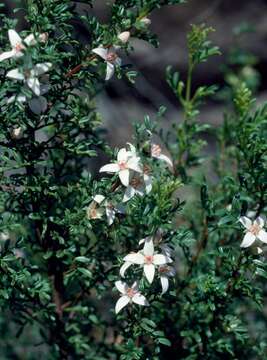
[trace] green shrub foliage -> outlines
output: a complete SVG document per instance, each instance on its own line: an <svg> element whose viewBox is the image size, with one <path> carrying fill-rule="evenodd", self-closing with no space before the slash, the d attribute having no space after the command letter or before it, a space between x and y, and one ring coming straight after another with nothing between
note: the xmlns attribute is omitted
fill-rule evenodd
<svg viewBox="0 0 267 360"><path fill-rule="evenodd" d="M18 33L17 20L6 18L2 5L0 40L1 45L0 64L1 97L0 130L0 240L0 332L0 359L86 359L90 360L175 359L266 359L267 343L265 298L267 271L264 253L267 234L264 229L266 205L266 156L267 104L256 106L253 95L259 81L253 62L242 62L236 53L225 69L225 88L212 85L194 86L194 73L198 65L221 53L210 41L212 29L204 25L193 25L188 34L188 74L186 78L174 69L167 67L166 79L183 111L183 116L174 120L168 131L161 124L166 109L162 106L154 120L148 117L136 124L134 139L121 149L111 149L106 142L95 98L112 76L119 81L123 77L133 84L138 73L123 61L124 55L133 51L132 38L141 39L157 47L157 38L151 29L149 15L155 10L165 6L182 4L183 0L117 0L109 4L110 21L102 23L90 12L78 14L76 5L83 2L93 8L97 1L39 0L25 0L18 11L26 19L25 29ZM201 106L208 96L226 103L221 125L214 126L206 125L201 115ZM83 27L86 34L85 45L76 34L77 23ZM104 154L107 160L101 167L99 161Z"/></svg>

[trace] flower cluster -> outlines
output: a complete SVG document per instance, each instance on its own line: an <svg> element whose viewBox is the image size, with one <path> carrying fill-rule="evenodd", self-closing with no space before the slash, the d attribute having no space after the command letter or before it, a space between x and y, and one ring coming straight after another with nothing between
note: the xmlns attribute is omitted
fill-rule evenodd
<svg viewBox="0 0 267 360"><path fill-rule="evenodd" d="M24 64L18 67L7 72L6 77L13 80L23 81L26 86L38 97L41 95L41 85L39 79L39 77L47 72L51 69L52 65L49 61L44 63L38 63L30 67ZM9 43L10 41L11 50L9 50L0 54L0 62L10 59L19 59L24 57L27 52L27 48L36 45L39 41L39 43L43 43L47 41L47 33L39 34L30 34L24 40L15 30L11 29L8 31ZM20 94L16 96L11 96L7 101L7 103L11 103L17 100L20 104L27 100L26 95Z"/></svg>
<svg viewBox="0 0 267 360"><path fill-rule="evenodd" d="M138 156L136 149L131 143L128 143L129 149L124 148L120 149L117 155L117 159L115 162L102 166L99 171L118 175L121 185L125 187L123 197L121 203L115 205L112 200L107 200L104 196L99 194L94 197L87 209L87 215L88 219L101 219L105 212L107 217L108 225L112 225L114 221L116 213L123 214L125 213L125 207L123 204L129 201L136 195L143 196L151 192L153 184L153 179L150 167L146 164L142 163L140 156ZM151 157L165 161L170 166L172 166L172 160L167 156L162 154L160 146L152 143L151 148ZM155 147L157 150L155 153Z"/></svg>
<svg viewBox="0 0 267 360"><path fill-rule="evenodd" d="M152 284L155 278L156 271L162 287L162 295L168 290L169 284L169 277L173 277L175 274L175 268L170 265L173 261L171 257L172 255L172 249L166 244L161 244L162 240L162 235L159 230L154 236L149 236L139 241L139 245L143 245L143 248L137 252L130 253L124 257L124 263L120 269L120 275L123 279L125 277L125 273L130 266L137 265L141 269L144 277L150 286ZM125 306L132 301L137 304L144 306L149 306L147 299L139 293L137 280L134 283L134 287L129 288L127 284L121 281L117 281L115 285L122 294L121 298L116 302L115 311L117 313ZM131 291L130 292L131 296L127 293L121 291L121 286ZM134 299L134 295L138 293L138 303ZM155 251L155 245L156 245L161 252ZM127 296L128 301L123 297Z"/></svg>

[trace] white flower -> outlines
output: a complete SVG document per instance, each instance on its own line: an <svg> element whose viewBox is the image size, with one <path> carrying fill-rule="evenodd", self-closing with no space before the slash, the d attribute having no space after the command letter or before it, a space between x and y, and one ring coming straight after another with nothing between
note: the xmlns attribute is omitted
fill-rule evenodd
<svg viewBox="0 0 267 360"><path fill-rule="evenodd" d="M172 260L166 256L162 254L155 254L154 251L154 246L152 237L148 237L145 241L144 247L142 251L135 253L128 254L124 259L124 261L134 264L142 265L144 269L144 273L149 283L152 283L154 278L156 266L161 265L172 262Z"/></svg>
<svg viewBox="0 0 267 360"><path fill-rule="evenodd" d="M162 294L166 293L169 287L169 277L174 277L175 275L175 271L174 267L166 265L160 265L158 269L160 279L162 288Z"/></svg>
<svg viewBox="0 0 267 360"><path fill-rule="evenodd" d="M144 196L145 193L149 193L152 189L152 177L149 175L144 173L143 176L138 174L133 174L130 179L129 184L126 189L125 192L123 199L123 203L128 201L136 194L140 196Z"/></svg>
<svg viewBox="0 0 267 360"><path fill-rule="evenodd" d="M37 42L35 37L32 33L23 40L15 30L11 29L8 31L8 35L11 47L11 50L0 54L0 62L10 58L18 58L22 56L23 56L23 52L26 48L26 46L31 46L36 44ZM36 38L41 42L45 42L47 38L47 34L43 33L45 34L41 34Z"/></svg>
<svg viewBox="0 0 267 360"><path fill-rule="evenodd" d="M40 96L41 91L40 90L40 86L41 86L39 81L38 76L42 75L48 71L52 67L52 63L46 62L48 63L39 63L35 65L32 69L23 71L21 69L17 68L10 71L5 76L11 79L20 80L26 82L29 88L33 91L36 96Z"/></svg>
<svg viewBox="0 0 267 360"><path fill-rule="evenodd" d="M130 36L130 32L129 31L125 31L121 33L116 37L121 41L121 42L125 44L126 43L129 41Z"/></svg>
<svg viewBox="0 0 267 360"><path fill-rule="evenodd" d="M100 168L99 172L118 173L120 179L122 184L125 186L129 186L130 174L130 170L142 173L142 170L139 164L140 160L140 158L135 156L135 154L130 151L128 151L124 148L122 148L118 153L117 157L117 161L114 163L107 164Z"/></svg>
<svg viewBox="0 0 267 360"><path fill-rule="evenodd" d="M240 246L245 248L250 246L258 239L264 243L267 243L267 232L263 229L264 225L264 220L262 217L258 217L253 223L248 217L242 216L239 220L246 229L246 233Z"/></svg>
<svg viewBox="0 0 267 360"><path fill-rule="evenodd" d="M117 302L115 308L115 313L117 314L128 304L133 302L134 303L143 306L149 306L149 304L145 297L139 292L137 283L135 281L131 287L130 287L125 283L121 281L116 281L115 285L116 287L122 295L121 296Z"/></svg>
<svg viewBox="0 0 267 360"><path fill-rule="evenodd" d="M162 150L160 146L156 144L151 144L151 156L160 160L164 161L171 167L173 167L173 163L171 159L167 156L163 154L162 155Z"/></svg>
<svg viewBox="0 0 267 360"><path fill-rule="evenodd" d="M105 79L106 81L111 79L114 74L116 65L117 66L120 66L121 64L121 60L116 53L113 48L105 48L102 46L99 47L92 50L92 52L96 54L105 60L107 66L106 71L106 75Z"/></svg>

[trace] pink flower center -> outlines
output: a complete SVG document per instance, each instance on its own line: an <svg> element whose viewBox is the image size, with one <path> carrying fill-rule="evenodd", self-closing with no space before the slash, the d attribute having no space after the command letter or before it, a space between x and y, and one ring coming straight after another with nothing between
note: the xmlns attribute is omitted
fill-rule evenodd
<svg viewBox="0 0 267 360"><path fill-rule="evenodd" d="M145 262L148 266L149 265L153 263L153 256L145 256Z"/></svg>
<svg viewBox="0 0 267 360"><path fill-rule="evenodd" d="M96 218L97 216L97 212L95 208L93 208L92 210L91 208L90 215L92 218Z"/></svg>
<svg viewBox="0 0 267 360"><path fill-rule="evenodd" d="M108 54L106 60L109 62L114 63L118 57L119 56L115 53L112 52Z"/></svg>
<svg viewBox="0 0 267 360"><path fill-rule="evenodd" d="M153 144L151 150L152 156L160 156L162 151L161 147L159 145Z"/></svg>
<svg viewBox="0 0 267 360"><path fill-rule="evenodd" d="M261 229L261 227L257 224L253 224L249 229L249 233L250 231L253 235L257 236L259 233Z"/></svg>
<svg viewBox="0 0 267 360"><path fill-rule="evenodd" d="M126 170L128 167L127 162L125 161L121 161L118 163L120 170Z"/></svg>
<svg viewBox="0 0 267 360"><path fill-rule="evenodd" d="M14 47L15 51L18 52L19 52L24 49L24 48L23 44L19 43L17 43Z"/></svg>
<svg viewBox="0 0 267 360"><path fill-rule="evenodd" d="M129 288L126 292L127 296L131 298L137 293L136 290L135 290L131 288Z"/></svg>

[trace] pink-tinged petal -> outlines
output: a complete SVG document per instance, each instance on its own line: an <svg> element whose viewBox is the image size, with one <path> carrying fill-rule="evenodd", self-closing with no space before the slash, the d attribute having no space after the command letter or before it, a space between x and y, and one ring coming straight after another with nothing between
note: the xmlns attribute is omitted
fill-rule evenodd
<svg viewBox="0 0 267 360"><path fill-rule="evenodd" d="M115 71L115 67L114 64L113 64L109 62L107 62L106 71L105 81L106 81L110 80L113 76Z"/></svg>
<svg viewBox="0 0 267 360"><path fill-rule="evenodd" d="M259 216L259 218L258 216L254 222L254 224L259 225L262 229L264 227L265 219L263 217Z"/></svg>
<svg viewBox="0 0 267 360"><path fill-rule="evenodd" d="M144 256L140 253L132 253L125 256L123 260L129 262L131 262L135 264L142 265L144 264Z"/></svg>
<svg viewBox="0 0 267 360"><path fill-rule="evenodd" d="M159 154L161 155L157 156L158 159L163 161L167 163L170 167L173 167L173 163L171 159L167 156L163 154Z"/></svg>
<svg viewBox="0 0 267 360"><path fill-rule="evenodd" d="M103 172L114 173L119 172L120 169L118 164L116 163L113 163L105 165L100 168L99 172Z"/></svg>
<svg viewBox="0 0 267 360"><path fill-rule="evenodd" d="M14 69L10 71L6 74L7 79L8 78L18 80L24 80L24 76L23 73L20 72L19 69Z"/></svg>
<svg viewBox="0 0 267 360"><path fill-rule="evenodd" d="M93 199L96 203L101 204L105 198L105 196L98 194L96 195L95 195Z"/></svg>
<svg viewBox="0 0 267 360"><path fill-rule="evenodd" d="M130 302L130 298L126 295L124 295L120 297L117 302L115 306L115 313L117 314Z"/></svg>
<svg viewBox="0 0 267 360"><path fill-rule="evenodd" d="M135 190L132 186L128 186L126 189L124 196L122 201L125 202L129 201L135 194L136 191Z"/></svg>
<svg viewBox="0 0 267 360"><path fill-rule="evenodd" d="M148 195L151 192L152 188L152 177L150 175L144 174L144 181L146 192Z"/></svg>
<svg viewBox="0 0 267 360"><path fill-rule="evenodd" d="M8 31L8 35L11 46L14 48L18 45L22 45L22 40L18 33L15 30L11 29Z"/></svg>
<svg viewBox="0 0 267 360"><path fill-rule="evenodd" d="M243 216L239 218L239 220L246 229L249 229L251 227L252 223L252 221L248 218L244 216Z"/></svg>
<svg viewBox="0 0 267 360"><path fill-rule="evenodd" d="M125 273L128 268L132 265L134 264L130 262L125 262L121 267L119 271L121 277L125 277Z"/></svg>
<svg viewBox="0 0 267 360"><path fill-rule="evenodd" d="M120 293L125 294L126 294L126 293L129 288L127 284L126 283L119 280L120 281L116 281L115 284L116 287Z"/></svg>
<svg viewBox="0 0 267 360"><path fill-rule="evenodd" d="M261 231L259 232L257 237L259 238L262 242L267 243L267 232L263 230L259 230Z"/></svg>
<svg viewBox="0 0 267 360"><path fill-rule="evenodd" d="M140 173L142 173L142 169L140 165L140 158L138 157L132 157L128 160L127 164L129 168L130 169Z"/></svg>
<svg viewBox="0 0 267 360"><path fill-rule="evenodd" d="M152 283L154 278L155 272L155 266L152 264L144 264L144 272L145 276L150 284Z"/></svg>
<svg viewBox="0 0 267 360"><path fill-rule="evenodd" d="M160 278L162 289L162 295L167 292L167 291L169 287L169 280L167 276L160 276Z"/></svg>
<svg viewBox="0 0 267 360"><path fill-rule="evenodd" d="M115 219L115 214L116 214L114 209L112 208L106 207L106 214L109 227L110 226L112 225Z"/></svg>
<svg viewBox="0 0 267 360"><path fill-rule="evenodd" d="M154 246L152 237L149 237L145 242L143 251L145 256L153 256L154 252Z"/></svg>
<svg viewBox="0 0 267 360"><path fill-rule="evenodd" d="M33 34L28 35L24 40L24 42L27 46L31 46L36 44L37 43L35 38Z"/></svg>
<svg viewBox="0 0 267 360"><path fill-rule="evenodd" d="M142 294L138 293L134 295L132 299L132 301L136 304L143 306L149 306L149 304L147 300Z"/></svg>
<svg viewBox="0 0 267 360"><path fill-rule="evenodd" d="M103 47L98 47L100 48L96 48L91 51L96 54L102 58L102 59L106 60L107 58L108 50Z"/></svg>
<svg viewBox="0 0 267 360"><path fill-rule="evenodd" d="M128 169L123 169L125 170L120 170L119 173L119 177L122 184L127 187L129 184L130 173Z"/></svg>
<svg viewBox="0 0 267 360"><path fill-rule="evenodd" d="M129 156L129 153L125 148L121 148L123 149L120 149L117 155L117 158L118 162L125 162L127 161Z"/></svg>
<svg viewBox="0 0 267 360"><path fill-rule="evenodd" d="M1 62L7 59L14 57L16 53L16 51L12 50L10 51L4 52L0 54L0 62Z"/></svg>
<svg viewBox="0 0 267 360"><path fill-rule="evenodd" d="M40 83L38 79L39 78L33 77L31 77L26 80L27 84L29 87L33 92L36 96L40 96Z"/></svg>
<svg viewBox="0 0 267 360"><path fill-rule="evenodd" d="M44 63L39 63L34 66L33 71L33 72L35 76L39 76L44 74L49 71L52 67L53 66L52 63L48 62Z"/></svg>
<svg viewBox="0 0 267 360"><path fill-rule="evenodd" d="M240 246L241 247L246 248L253 244L256 239L256 236L251 233L252 232L247 232L245 235L243 240Z"/></svg>
<svg viewBox="0 0 267 360"><path fill-rule="evenodd" d="M160 254L155 254L153 258L153 263L156 265L164 265L164 264L172 262L172 260L164 255Z"/></svg>

